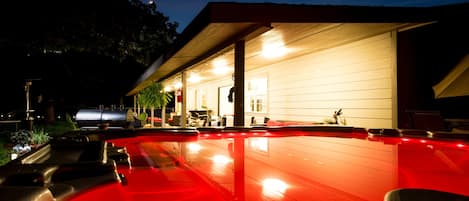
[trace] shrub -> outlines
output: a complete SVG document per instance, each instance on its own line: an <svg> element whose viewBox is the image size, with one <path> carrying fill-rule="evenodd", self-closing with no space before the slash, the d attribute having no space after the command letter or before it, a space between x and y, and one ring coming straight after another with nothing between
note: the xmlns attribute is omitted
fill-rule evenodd
<svg viewBox="0 0 469 201"><path fill-rule="evenodd" d="M46 129L40 128L34 128L32 132L31 139L32 140L30 140L32 144L36 144L38 145L46 143L50 140L51 137L49 135L45 130Z"/></svg>
<svg viewBox="0 0 469 201"><path fill-rule="evenodd" d="M148 115L147 113L143 112L138 115L138 119L143 122L146 122Z"/></svg>
<svg viewBox="0 0 469 201"><path fill-rule="evenodd" d="M77 128L76 122L74 122L70 114L68 113L66 113L65 116L66 116L66 120L67 124L71 130L76 130Z"/></svg>
<svg viewBox="0 0 469 201"><path fill-rule="evenodd" d="M31 131L23 129L20 129L20 130L13 132L10 135L10 140L14 145L18 145L22 146L29 145L31 136Z"/></svg>
<svg viewBox="0 0 469 201"><path fill-rule="evenodd" d="M3 141L0 141L0 166L1 166L9 162L10 160L10 154L8 150L6 148Z"/></svg>

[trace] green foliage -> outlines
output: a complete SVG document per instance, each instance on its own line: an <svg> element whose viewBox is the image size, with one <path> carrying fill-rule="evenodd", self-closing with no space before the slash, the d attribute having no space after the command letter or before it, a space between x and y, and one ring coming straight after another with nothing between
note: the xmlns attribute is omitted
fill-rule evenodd
<svg viewBox="0 0 469 201"><path fill-rule="evenodd" d="M10 140L12 144L17 145L26 146L24 145L29 145L32 132L28 130L22 129L19 130L14 132L13 131L10 135Z"/></svg>
<svg viewBox="0 0 469 201"><path fill-rule="evenodd" d="M9 162L10 161L10 157L9 153L4 150L1 150L0 148L0 166L5 164Z"/></svg>
<svg viewBox="0 0 469 201"><path fill-rule="evenodd" d="M32 1L20 2L12 1L2 6L1 18L15 19L14 23L5 23L1 30L6 32L4 40L27 49L30 54L59 54L67 52L88 52L106 56L122 61L128 58L143 64L148 65L157 58L148 58L161 55L177 35L176 29L178 25L176 22L169 22L167 17L158 11L155 3L148 3L138 0L112 0L86 1L74 1L71 9L68 1Z"/></svg>
<svg viewBox="0 0 469 201"><path fill-rule="evenodd" d="M32 144L37 144L39 145L47 143L51 138L47 132L46 132L44 128L34 128L32 132L31 139L32 140L30 140Z"/></svg>
<svg viewBox="0 0 469 201"><path fill-rule="evenodd" d="M66 124L70 129L74 130L78 129L77 126L76 122L74 122L70 114L68 113L65 114L66 120Z"/></svg>
<svg viewBox="0 0 469 201"><path fill-rule="evenodd" d="M78 129L74 123L73 122L63 121L55 121L55 122L48 124L44 125L40 125L45 129L46 129L51 137L58 136L59 136L67 132L76 130Z"/></svg>
<svg viewBox="0 0 469 201"><path fill-rule="evenodd" d="M138 119L143 122L146 122L148 115L147 113L143 112L144 113L140 113L138 116Z"/></svg>
<svg viewBox="0 0 469 201"><path fill-rule="evenodd" d="M4 145L7 143L7 139L3 138L5 137L0 137L0 166L5 164L10 161L10 154L7 147Z"/></svg>
<svg viewBox="0 0 469 201"><path fill-rule="evenodd" d="M171 94L164 91L164 87L161 83L157 82L159 83L154 83L139 92L138 96L139 102L142 106L150 108L154 108L159 109L167 105L172 98Z"/></svg>
<svg viewBox="0 0 469 201"><path fill-rule="evenodd" d="M33 131L35 130L39 131L42 129L47 132L50 137L59 136L67 132L77 130L79 129L76 123L68 112L65 115L65 120L56 121L47 123L41 123L37 122L34 127L38 129L33 129Z"/></svg>

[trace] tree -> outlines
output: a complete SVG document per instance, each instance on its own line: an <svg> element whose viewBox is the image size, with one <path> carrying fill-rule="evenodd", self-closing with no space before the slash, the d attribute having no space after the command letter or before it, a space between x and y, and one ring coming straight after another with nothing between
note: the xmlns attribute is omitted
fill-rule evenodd
<svg viewBox="0 0 469 201"><path fill-rule="evenodd" d="M172 98L171 94L164 91L164 86L159 82L155 82L149 86L139 92L138 96L139 98L139 104L142 104L143 107L150 108L151 110L151 127L155 126L154 125L154 109L161 109L161 126L164 126L165 122L165 108L166 106Z"/></svg>
<svg viewBox="0 0 469 201"><path fill-rule="evenodd" d="M22 1L1 1L0 6L0 57L1 73L13 75L0 81L3 86L8 86L1 89L8 94L14 94L12 110L22 107L23 94L22 87L25 79L40 77L43 81L35 83L34 94L41 90L38 84L43 84L43 91L33 96L41 96L45 98L45 103L51 99L55 105L59 103L68 108L79 105L83 107L96 106L100 104L121 104L121 99L130 87L152 62L164 52L178 35L176 29L179 24L170 21L165 15L158 11L156 3L145 3L139 0L86 0L72 1L50 0L42 1L24 0ZM17 87L12 87L13 83L19 83ZM34 107L37 111L41 109Z"/></svg>
<svg viewBox="0 0 469 201"><path fill-rule="evenodd" d="M168 17L159 12L155 3L145 3L139 0L102 0L96 1L86 0L74 1L72 6L69 1L56 0L40 1L27 0L25 1L4 1L0 6L3 33L0 41L9 41L3 45L19 46L28 50L29 54L62 54L70 51L87 52L108 56L121 61L129 57L147 66L166 50L177 35L176 29L179 24L169 21Z"/></svg>

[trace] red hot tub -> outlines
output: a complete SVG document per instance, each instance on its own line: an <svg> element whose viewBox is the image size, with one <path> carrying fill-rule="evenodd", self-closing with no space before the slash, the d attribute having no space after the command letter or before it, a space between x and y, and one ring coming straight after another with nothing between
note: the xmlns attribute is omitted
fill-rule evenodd
<svg viewBox="0 0 469 201"><path fill-rule="evenodd" d="M239 201L276 200L366 200L371 201L394 200L404 200L402 191L400 199L389 193L401 190L418 190L417 197L433 195L430 200L453 198L469 200L469 141L463 139L465 135L458 136L433 134L422 131L403 132L398 130L370 130L345 127L314 126L307 127L235 128L193 130L145 129L134 131L130 134L117 133L93 134L89 139L99 139L123 150L128 154L128 161L116 164L116 171L121 174L122 182L99 185L69 196L67 200L79 201L100 200L136 200L140 201L161 200L235 200Z"/></svg>

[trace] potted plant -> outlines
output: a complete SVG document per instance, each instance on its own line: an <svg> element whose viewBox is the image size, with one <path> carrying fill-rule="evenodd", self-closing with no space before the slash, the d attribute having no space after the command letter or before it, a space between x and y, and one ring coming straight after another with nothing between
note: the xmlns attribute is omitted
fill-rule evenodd
<svg viewBox="0 0 469 201"><path fill-rule="evenodd" d="M144 113L140 113L137 117L140 122L141 126L145 126L145 125L147 121L148 116L147 113L143 112Z"/></svg>
<svg viewBox="0 0 469 201"><path fill-rule="evenodd" d="M38 146L47 143L51 138L47 132L42 128L34 128L31 134L31 138L30 141L31 141L31 145Z"/></svg>
<svg viewBox="0 0 469 201"><path fill-rule="evenodd" d="M140 100L138 101L145 107L149 107L151 110L151 127L155 126L154 125L154 109L160 109L162 110L161 125L165 125L165 107L172 97L172 95L164 91L164 87L161 83L157 82L156 82L147 87L141 91L140 90L139 96Z"/></svg>

